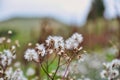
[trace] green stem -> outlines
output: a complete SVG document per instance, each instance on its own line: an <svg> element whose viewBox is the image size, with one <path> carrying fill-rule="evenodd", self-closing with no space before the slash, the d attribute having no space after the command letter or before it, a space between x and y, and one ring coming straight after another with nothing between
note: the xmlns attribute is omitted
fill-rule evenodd
<svg viewBox="0 0 120 80"><path fill-rule="evenodd" d="M52 80L54 80L55 77L59 68L60 64L60 62L61 56L59 56L58 60L58 64L55 72L53 76Z"/></svg>
<svg viewBox="0 0 120 80"><path fill-rule="evenodd" d="M52 78L45 69L41 63L41 67L42 69L51 80L52 80Z"/></svg>

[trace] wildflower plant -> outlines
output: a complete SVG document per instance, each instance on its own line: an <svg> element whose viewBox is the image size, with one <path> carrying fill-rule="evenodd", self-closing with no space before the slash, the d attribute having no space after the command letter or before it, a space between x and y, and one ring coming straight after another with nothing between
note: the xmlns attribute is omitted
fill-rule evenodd
<svg viewBox="0 0 120 80"><path fill-rule="evenodd" d="M102 78L110 80L120 80L120 60L119 59L115 59L110 62L108 63L103 63L103 64L105 68L100 74Z"/></svg>
<svg viewBox="0 0 120 80"><path fill-rule="evenodd" d="M26 80L26 79L23 74L23 71L20 69L16 69L15 72L11 66L12 62L16 57L16 50L17 44L15 44L13 45L11 41L12 41L10 38L10 37L0 37L0 80ZM10 36L12 33L12 31L8 31L8 35Z"/></svg>
<svg viewBox="0 0 120 80"><path fill-rule="evenodd" d="M71 37L66 40L62 39L64 38L60 36L48 36L48 37L45 41L45 42L41 44L37 43L35 46L35 47L26 49L24 57L27 61L32 61L36 63L37 63L47 76L47 79L54 80L58 78L59 77L59 78L64 80L67 79L68 73L69 75L68 69L69 71L69 67L72 61L77 60L79 60L81 57L82 52L83 54L82 49L83 49L81 45L81 44L83 40L83 39L82 35L78 33L74 33ZM62 76L63 77L57 76L58 71L61 66L62 66L64 65L66 66L65 70L62 75ZM53 62L56 62L55 69L51 71L50 68L51 65L55 63Z"/></svg>

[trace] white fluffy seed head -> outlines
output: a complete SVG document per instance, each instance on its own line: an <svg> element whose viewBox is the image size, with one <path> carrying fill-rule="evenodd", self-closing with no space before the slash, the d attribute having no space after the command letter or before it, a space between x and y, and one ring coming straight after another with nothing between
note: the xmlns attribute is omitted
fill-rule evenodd
<svg viewBox="0 0 120 80"><path fill-rule="evenodd" d="M46 55L46 52L44 44L37 44L36 47L37 48L39 52L42 57Z"/></svg>
<svg viewBox="0 0 120 80"><path fill-rule="evenodd" d="M66 49L73 49L78 48L79 44L83 41L83 38L81 34L76 33L75 32L72 36L65 41L65 45Z"/></svg>
<svg viewBox="0 0 120 80"><path fill-rule="evenodd" d="M101 72L101 77L104 78L105 78L105 77L109 80L115 79L119 74L120 62L120 60L116 59L115 59L111 62L102 64L104 65L106 69Z"/></svg>
<svg viewBox="0 0 120 80"><path fill-rule="evenodd" d="M27 49L25 53L24 58L29 61L35 60L36 61L40 60L39 59L38 53L33 49Z"/></svg>
<svg viewBox="0 0 120 80"><path fill-rule="evenodd" d="M12 75L10 80L27 80L23 74L23 71L21 69L17 69Z"/></svg>
<svg viewBox="0 0 120 80"><path fill-rule="evenodd" d="M100 74L101 78L106 78L108 74L106 70L103 70Z"/></svg>
<svg viewBox="0 0 120 80"><path fill-rule="evenodd" d="M46 41L47 46L49 46L51 43L52 40L54 43L54 48L56 49L60 49L58 48L64 49L64 42L63 37L59 36L49 36Z"/></svg>
<svg viewBox="0 0 120 80"><path fill-rule="evenodd" d="M2 51L0 55L1 61L1 65L3 66L10 65L12 61L14 58L14 57L11 51L9 49L7 50L3 50L3 53Z"/></svg>
<svg viewBox="0 0 120 80"><path fill-rule="evenodd" d="M111 72L108 78L110 78L110 80L115 78L119 75L119 71L117 69L113 69L112 71L111 69Z"/></svg>

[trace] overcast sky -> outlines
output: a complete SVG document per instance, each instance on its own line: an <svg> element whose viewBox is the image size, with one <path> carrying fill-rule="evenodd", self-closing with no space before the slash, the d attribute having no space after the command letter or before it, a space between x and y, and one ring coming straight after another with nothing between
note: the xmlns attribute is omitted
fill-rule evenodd
<svg viewBox="0 0 120 80"><path fill-rule="evenodd" d="M88 14L91 7L91 4L92 0L1 0L0 5L1 5L0 8L0 20L3 21L1 20L6 20L13 17L51 17L61 21L68 24L70 23L74 23L79 25L83 25L85 22Z"/></svg>
<svg viewBox="0 0 120 80"><path fill-rule="evenodd" d="M0 0L0 21L2 21L10 19L16 17L26 17L24 18L31 17L50 17L56 19L60 21L68 24L73 23L79 25L84 25L86 21L88 15L92 5L92 1L94 0ZM116 16L120 15L120 0L103 0L105 8L105 12L103 13L105 17L105 18L109 19L116 18ZM116 11L117 8L117 13Z"/></svg>

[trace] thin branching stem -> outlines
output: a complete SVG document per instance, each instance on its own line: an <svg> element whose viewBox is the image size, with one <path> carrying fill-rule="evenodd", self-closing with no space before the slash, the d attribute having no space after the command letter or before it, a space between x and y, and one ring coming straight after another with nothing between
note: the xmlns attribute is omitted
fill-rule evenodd
<svg viewBox="0 0 120 80"><path fill-rule="evenodd" d="M54 62L57 56L55 53L55 57L53 59L48 65L49 66Z"/></svg>
<svg viewBox="0 0 120 80"><path fill-rule="evenodd" d="M46 66L46 70L49 74L49 70L48 59L48 54L47 57ZM47 78L48 79L49 79L48 75Z"/></svg>
<svg viewBox="0 0 120 80"><path fill-rule="evenodd" d="M62 80L64 80L64 79L67 74L67 72L69 68L70 64L72 60L75 56L74 53L71 57L71 60L68 62L67 67L64 74L62 78Z"/></svg>
<svg viewBox="0 0 120 80"><path fill-rule="evenodd" d="M64 80L64 79L67 74L67 72L69 68L70 62L67 64L67 67L64 74L62 78L62 80Z"/></svg>
<svg viewBox="0 0 120 80"><path fill-rule="evenodd" d="M58 64L54 74L53 77L53 79L51 80L55 80L54 79L60 66L60 62L61 56L59 56L58 60Z"/></svg>
<svg viewBox="0 0 120 80"><path fill-rule="evenodd" d="M52 78L49 74L45 69L42 64L40 64L42 69L51 80L52 80Z"/></svg>

